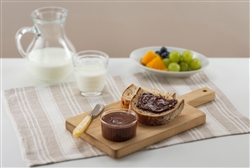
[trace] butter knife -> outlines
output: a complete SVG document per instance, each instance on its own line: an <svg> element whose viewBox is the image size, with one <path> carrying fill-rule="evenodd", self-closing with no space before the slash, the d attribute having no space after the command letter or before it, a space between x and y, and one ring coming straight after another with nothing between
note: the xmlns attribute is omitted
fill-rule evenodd
<svg viewBox="0 0 250 168"><path fill-rule="evenodd" d="M97 116L98 115L103 111L104 107L104 105L102 104L97 104L94 108L91 113L87 115L73 131L73 135L76 139L77 138L82 135L82 134L87 128L91 122L93 117Z"/></svg>

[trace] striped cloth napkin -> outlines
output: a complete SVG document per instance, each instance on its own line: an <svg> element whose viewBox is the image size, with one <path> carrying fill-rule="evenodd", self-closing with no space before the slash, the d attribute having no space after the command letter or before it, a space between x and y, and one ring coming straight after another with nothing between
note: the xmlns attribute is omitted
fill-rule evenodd
<svg viewBox="0 0 250 168"><path fill-rule="evenodd" d="M20 142L24 160L31 166L40 165L75 159L92 157L106 154L82 140L73 138L72 134L65 129L65 120L90 110L98 103L108 104L119 100L124 89L132 83L148 88L156 88L163 91L173 93L175 92L177 96L182 95L197 89L204 87L208 87L216 92L216 100L198 107L201 111L205 112L207 116L206 123L202 125L172 137L153 145L149 146L143 150L169 146L171 145L194 141L222 136L246 133L250 132L249 124L250 122L248 118L239 113L225 96L207 77L204 73L199 73L189 78L173 78L159 77L146 73L139 73L126 76L108 76L105 89L102 95L98 97L82 97L79 93L76 83L64 83L52 85L34 86L10 89L4 91L5 101L7 105L9 114L11 118Z"/></svg>

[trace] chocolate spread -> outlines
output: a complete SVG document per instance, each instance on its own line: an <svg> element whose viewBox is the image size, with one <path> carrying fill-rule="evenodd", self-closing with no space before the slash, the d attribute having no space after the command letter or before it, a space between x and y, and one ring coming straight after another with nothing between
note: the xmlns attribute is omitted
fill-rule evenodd
<svg viewBox="0 0 250 168"><path fill-rule="evenodd" d="M137 103L137 107L140 109L149 111L155 113L160 113L171 109L174 108L178 101L175 99L167 100L164 98L160 96L156 96L151 93L143 93L139 98Z"/></svg>
<svg viewBox="0 0 250 168"><path fill-rule="evenodd" d="M106 115L102 117L102 120L107 123L105 123L101 122L102 132L102 136L107 139L112 141L119 142L125 141L130 139L134 137L136 134L136 130L137 122L134 122L137 120L135 116L131 114L123 112L115 112Z"/></svg>
<svg viewBox="0 0 250 168"><path fill-rule="evenodd" d="M137 119L134 116L128 113L122 112L114 112L116 113L111 113L106 115L102 117L102 120L109 124L118 125L126 125L131 123L135 121Z"/></svg>

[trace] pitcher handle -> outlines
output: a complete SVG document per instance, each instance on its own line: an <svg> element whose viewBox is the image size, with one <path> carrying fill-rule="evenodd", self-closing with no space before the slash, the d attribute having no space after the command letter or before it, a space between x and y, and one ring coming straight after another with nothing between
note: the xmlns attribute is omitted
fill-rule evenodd
<svg viewBox="0 0 250 168"><path fill-rule="evenodd" d="M21 44L21 40L22 36L26 33L33 33L37 35L38 36L40 36L40 32L39 34L38 32L34 26L32 27L24 27L18 30L15 36L17 48L20 54L24 57L28 56L27 55L27 54L23 49L22 45Z"/></svg>

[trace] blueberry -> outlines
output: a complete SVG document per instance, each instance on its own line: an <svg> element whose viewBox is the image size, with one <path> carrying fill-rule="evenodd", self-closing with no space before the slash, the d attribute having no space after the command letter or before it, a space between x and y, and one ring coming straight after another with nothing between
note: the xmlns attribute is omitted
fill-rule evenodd
<svg viewBox="0 0 250 168"><path fill-rule="evenodd" d="M160 51L156 51L155 53L159 55L160 55Z"/></svg>
<svg viewBox="0 0 250 168"><path fill-rule="evenodd" d="M169 56L169 52L167 51L162 53L161 52L161 57L164 58L168 58Z"/></svg>
<svg viewBox="0 0 250 168"><path fill-rule="evenodd" d="M168 52L166 47L162 47L160 50L160 53L163 53Z"/></svg>

